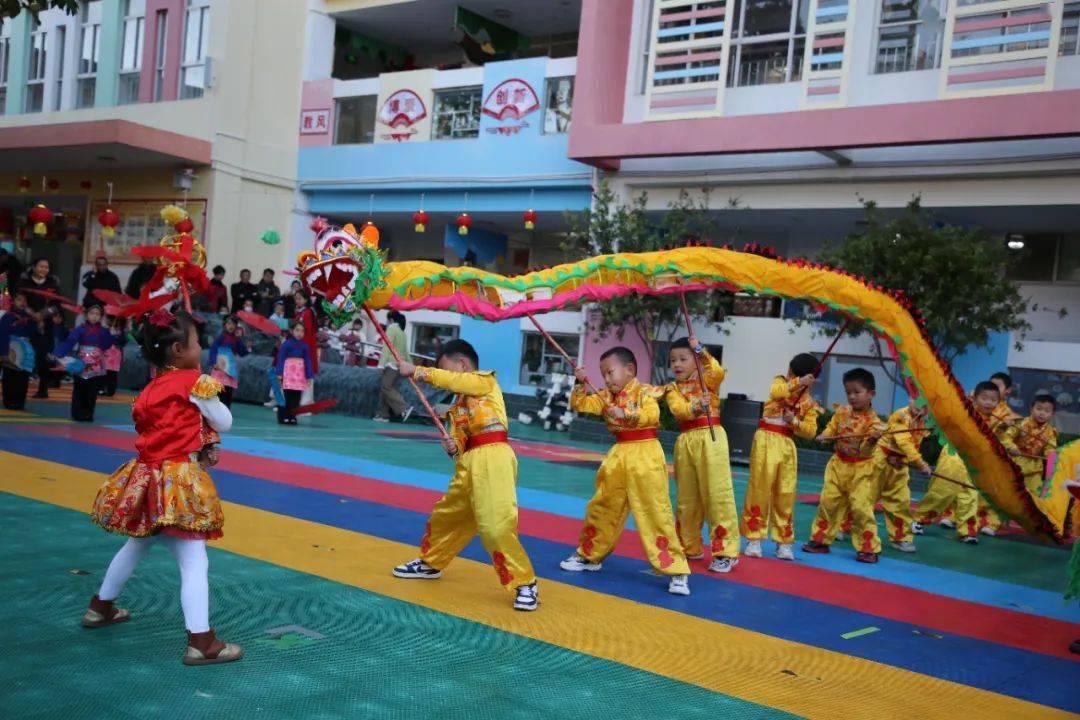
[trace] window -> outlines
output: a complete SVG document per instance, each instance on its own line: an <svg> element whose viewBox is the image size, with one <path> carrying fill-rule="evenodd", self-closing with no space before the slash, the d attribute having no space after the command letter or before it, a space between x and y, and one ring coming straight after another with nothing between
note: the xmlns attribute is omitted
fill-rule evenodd
<svg viewBox="0 0 1080 720"><path fill-rule="evenodd" d="M377 97L373 95L347 98L339 98L336 102L334 144L367 144L374 142Z"/></svg>
<svg viewBox="0 0 1080 720"><path fill-rule="evenodd" d="M1008 19L1008 24L1000 27L983 28L976 25L972 29L955 29L951 45L951 58L993 55L1004 52L1018 52L1047 48L1049 44L1049 30L1052 23L1039 7L1030 7L976 16L979 20Z"/></svg>
<svg viewBox="0 0 1080 720"><path fill-rule="evenodd" d="M549 134L559 134L569 132L573 99L574 77L560 77L546 79L544 133Z"/></svg>
<svg viewBox="0 0 1080 720"><path fill-rule="evenodd" d="M31 20L31 31L29 41L30 54L28 67L26 92L24 112L29 113L41 112L43 108L47 50L47 34L36 21Z"/></svg>
<svg viewBox="0 0 1080 720"><path fill-rule="evenodd" d="M478 86L450 90L436 91L432 136L433 139L454 139L477 138L479 134L480 114L482 102L482 88Z"/></svg>
<svg viewBox="0 0 1080 720"><path fill-rule="evenodd" d="M810 0L737 0L728 7L734 6L728 82L728 86L750 86L798 81L801 77Z"/></svg>
<svg viewBox="0 0 1080 720"><path fill-rule="evenodd" d="M6 112L5 108L6 102L9 58L10 54L10 21L0 21L0 116Z"/></svg>
<svg viewBox="0 0 1080 720"><path fill-rule="evenodd" d="M167 43L167 26L168 14L166 10L161 10L156 13L156 36L155 49L154 102L161 101L163 97L165 77L165 67Z"/></svg>
<svg viewBox="0 0 1080 720"><path fill-rule="evenodd" d="M118 100L120 105L138 102L145 29L145 0L125 0L124 9L123 31Z"/></svg>
<svg viewBox="0 0 1080 720"><path fill-rule="evenodd" d="M1080 2L1068 2L1064 5L1059 48L1059 56L1080 55Z"/></svg>
<svg viewBox="0 0 1080 720"><path fill-rule="evenodd" d="M937 68L940 64L945 22L945 0L881 0L877 47L874 73L902 72Z"/></svg>
<svg viewBox="0 0 1080 720"><path fill-rule="evenodd" d="M523 385L544 387L551 384L551 377L554 373L573 377L573 370L561 355L538 333L524 331L519 383ZM552 337L562 346L571 357L578 357L580 346L580 336L576 335L552 333Z"/></svg>
<svg viewBox="0 0 1080 720"><path fill-rule="evenodd" d="M413 324L413 333L412 354L423 360L434 361L444 344L458 337L459 328L455 326Z"/></svg>
<svg viewBox="0 0 1080 720"><path fill-rule="evenodd" d="M66 26L62 25L56 26L56 48L57 68L54 95L52 99L52 110L57 111L61 110L65 60L66 58Z"/></svg>
<svg viewBox="0 0 1080 720"><path fill-rule="evenodd" d="M81 27L80 50L77 79L77 87L75 103L77 108L91 107L95 104L96 76L100 52L99 45L102 13L101 0L82 3L80 10L80 23Z"/></svg>
<svg viewBox="0 0 1080 720"><path fill-rule="evenodd" d="M646 13L642 20L643 30L642 28L643 48L640 68L639 89L639 93L644 94L647 87L653 29L653 17L655 10L655 0L649 0Z"/></svg>
<svg viewBox="0 0 1080 720"><path fill-rule="evenodd" d="M209 23L209 0L187 0L187 7L185 11L183 51L179 95L180 99L189 99L202 97L206 86L206 54L208 45Z"/></svg>
<svg viewBox="0 0 1080 720"><path fill-rule="evenodd" d="M1029 282L1080 283L1080 236L1070 236L1039 234L1023 234L1024 248L1015 251L1007 273L1007 278L1020 282Z"/></svg>

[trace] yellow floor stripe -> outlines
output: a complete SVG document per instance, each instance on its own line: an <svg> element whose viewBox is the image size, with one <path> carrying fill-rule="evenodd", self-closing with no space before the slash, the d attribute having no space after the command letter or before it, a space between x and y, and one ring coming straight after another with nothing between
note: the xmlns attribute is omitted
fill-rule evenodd
<svg viewBox="0 0 1080 720"><path fill-rule="evenodd" d="M232 552L329 579L503 630L810 718L877 718L892 714L919 717L946 717L959 711L977 718L1043 719L1077 717L1052 708L858 658L542 579L541 583L542 608L535 614L514 613L507 594L498 591L494 572L484 564L459 558L439 582L410 582L393 579L389 566L414 557L417 549L408 545L226 502L226 537L214 545ZM0 451L0 491L85 512L104 476L69 466ZM812 618L781 618L782 622L812 622Z"/></svg>

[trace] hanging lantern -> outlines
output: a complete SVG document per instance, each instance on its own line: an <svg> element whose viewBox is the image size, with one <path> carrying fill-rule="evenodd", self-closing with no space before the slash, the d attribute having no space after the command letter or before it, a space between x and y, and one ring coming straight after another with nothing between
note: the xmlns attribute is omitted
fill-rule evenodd
<svg viewBox="0 0 1080 720"><path fill-rule="evenodd" d="M47 181L47 187L49 191L53 193L57 193L60 187L60 183L57 179L53 178Z"/></svg>
<svg viewBox="0 0 1080 720"><path fill-rule="evenodd" d="M414 223L414 230L418 233L423 233L426 231L426 227L429 221L429 216L425 211L419 210L413 214L412 218Z"/></svg>
<svg viewBox="0 0 1080 720"><path fill-rule="evenodd" d="M89 180L82 180L80 183L80 187L85 191L90 191L93 186L92 182Z"/></svg>
<svg viewBox="0 0 1080 720"><path fill-rule="evenodd" d="M472 219L468 214L463 212L457 217L456 222L458 229L458 233L463 236L468 235L470 227L472 223Z"/></svg>
<svg viewBox="0 0 1080 720"><path fill-rule="evenodd" d="M173 226L177 233L184 234L190 234L194 229L194 224L190 217L184 217Z"/></svg>
<svg viewBox="0 0 1080 720"><path fill-rule="evenodd" d="M52 211L42 204L38 204L33 207L28 214L28 219L33 227L33 234L40 236L45 236L48 231L48 224L52 222L54 217Z"/></svg>
<svg viewBox="0 0 1080 720"><path fill-rule="evenodd" d="M17 185L20 193L25 193L29 190L31 186L31 182L29 178L24 176L17 181Z"/></svg>
<svg viewBox="0 0 1080 720"><path fill-rule="evenodd" d="M526 230L534 230L538 216L535 210L529 209L523 213L524 226Z"/></svg>
<svg viewBox="0 0 1080 720"><path fill-rule="evenodd" d="M99 214L98 219L99 223L102 227L101 235L105 238L111 238L115 236L115 227L119 224L120 218L118 214L110 206Z"/></svg>

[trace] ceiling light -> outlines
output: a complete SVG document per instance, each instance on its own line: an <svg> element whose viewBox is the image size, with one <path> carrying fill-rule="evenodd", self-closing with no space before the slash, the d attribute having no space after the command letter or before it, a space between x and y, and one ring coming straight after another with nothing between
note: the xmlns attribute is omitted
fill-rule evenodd
<svg viewBox="0 0 1080 720"><path fill-rule="evenodd" d="M1021 234L1008 234L1006 237L1006 243L1008 248L1012 250L1022 250L1025 246L1024 236Z"/></svg>

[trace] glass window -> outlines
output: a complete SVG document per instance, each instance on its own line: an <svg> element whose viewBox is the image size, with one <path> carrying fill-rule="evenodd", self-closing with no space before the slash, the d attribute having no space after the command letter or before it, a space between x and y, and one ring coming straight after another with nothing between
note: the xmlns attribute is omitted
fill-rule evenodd
<svg viewBox="0 0 1080 720"><path fill-rule="evenodd" d="M30 52L27 73L27 82L24 112L28 113L41 112L43 108L47 53L47 34L38 23L32 21L29 42Z"/></svg>
<svg viewBox="0 0 1080 720"><path fill-rule="evenodd" d="M642 58L641 62L639 86L639 93L644 94L647 87L653 29L653 17L655 10L655 0L649 0L647 7L647 11L643 19L643 28L642 32L643 42Z"/></svg>
<svg viewBox="0 0 1080 720"><path fill-rule="evenodd" d="M1015 251L1007 273L1007 278L1018 281L1039 282L1050 282L1054 280L1058 246L1060 237L1055 235L1023 235L1024 247Z"/></svg>
<svg viewBox="0 0 1080 720"><path fill-rule="evenodd" d="M165 77L165 68L167 44L167 28L168 14L167 10L161 10L156 13L155 57L154 94L154 101L161 101L163 97Z"/></svg>
<svg viewBox="0 0 1080 720"><path fill-rule="evenodd" d="M95 102L96 76L100 53L99 47L102 11L101 0L94 0L82 4L80 10L80 51L78 67L76 101L76 108L92 107Z"/></svg>
<svg viewBox="0 0 1080 720"><path fill-rule="evenodd" d="M54 96L52 100L52 110L57 111L61 110L64 72L65 61L66 57L66 26L59 24L56 28L56 49L57 67Z"/></svg>
<svg viewBox="0 0 1080 720"><path fill-rule="evenodd" d="M122 46L118 103L123 104L138 102L141 67L144 45L145 23L145 0L125 0Z"/></svg>
<svg viewBox="0 0 1080 720"><path fill-rule="evenodd" d="M336 144L366 144L373 143L375 127L377 96L372 95L337 99L334 142Z"/></svg>
<svg viewBox="0 0 1080 720"><path fill-rule="evenodd" d="M1055 278L1057 282L1068 283L1080 283L1080 234L1061 238L1060 243Z"/></svg>
<svg viewBox="0 0 1080 720"><path fill-rule="evenodd" d="M1038 7L1031 7L990 14L981 17L1009 18L1020 23L1006 26L974 30L966 32L954 32L951 48L951 58L996 54L1000 52L1015 52L1046 48L1049 44L1049 34L1050 22ZM1026 15L1032 22L1024 23ZM1015 35L1014 41L1008 39Z"/></svg>
<svg viewBox="0 0 1080 720"><path fill-rule="evenodd" d="M937 68L940 64L945 22L945 0L881 0L876 57L874 73L902 72Z"/></svg>
<svg viewBox="0 0 1080 720"><path fill-rule="evenodd" d="M10 53L10 21L0 21L0 115L5 113L9 61Z"/></svg>
<svg viewBox="0 0 1080 720"><path fill-rule="evenodd" d="M551 134L567 133L570 129L574 84L574 77L547 78L546 82L545 103L544 133Z"/></svg>
<svg viewBox="0 0 1080 720"><path fill-rule="evenodd" d="M412 354L422 360L433 363L445 343L458 337L460 329L456 326L413 324L413 333Z"/></svg>
<svg viewBox="0 0 1080 720"><path fill-rule="evenodd" d="M187 0L187 7L185 11L183 52L179 95L181 99L199 98L203 96L206 86L206 55L208 44L209 26L209 0Z"/></svg>
<svg viewBox="0 0 1080 720"><path fill-rule="evenodd" d="M799 81L801 77L810 0L737 0L734 5L728 80L728 86L749 86Z"/></svg>
<svg viewBox="0 0 1080 720"><path fill-rule="evenodd" d="M436 91L432 135L432 139L454 139L475 138L479 136L480 113L482 102L482 87L477 86L447 90Z"/></svg>
<svg viewBox="0 0 1080 720"><path fill-rule="evenodd" d="M573 370L561 355L538 333L524 331L519 382L523 385L544 387L551 384L551 375L558 374L573 376ZM576 335L552 333L552 337L562 346L571 357L579 357L580 336Z"/></svg>
<svg viewBox="0 0 1080 720"><path fill-rule="evenodd" d="M1059 46L1059 55L1064 56L1080 54L1080 2L1068 2L1064 5Z"/></svg>

